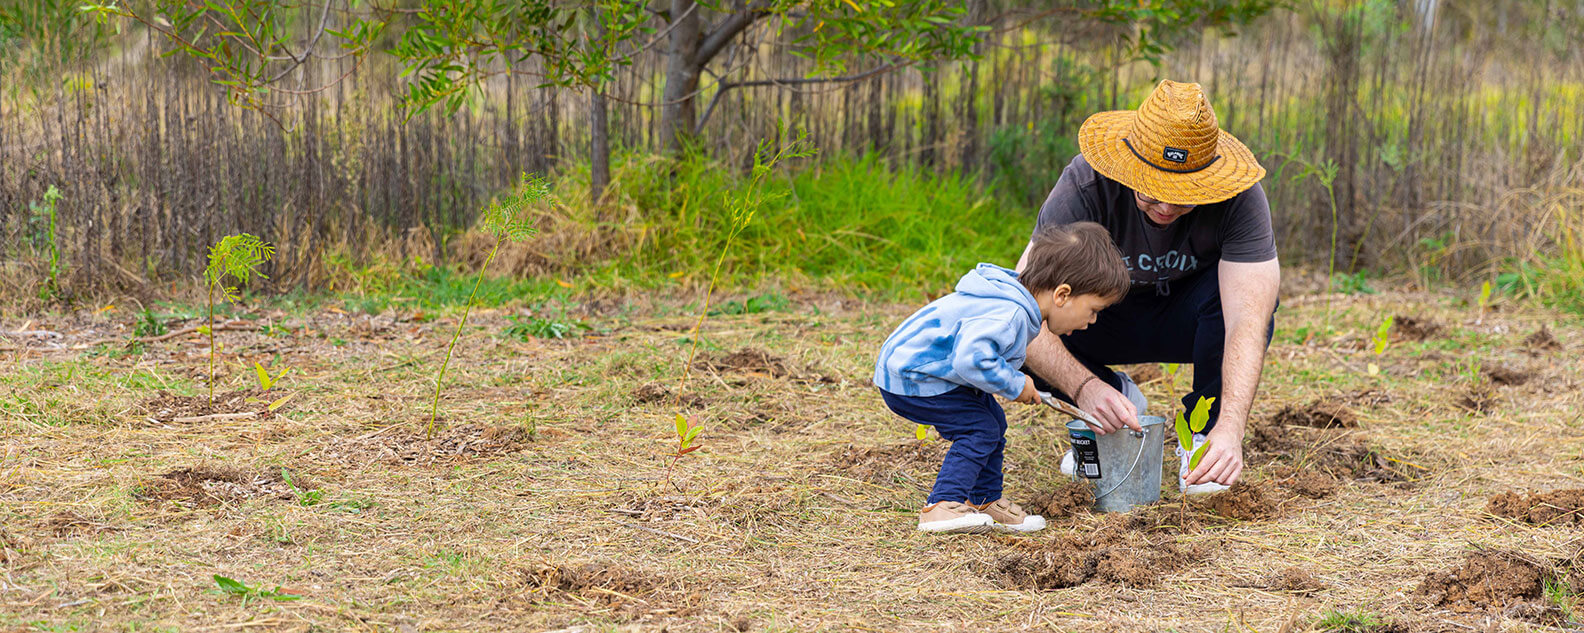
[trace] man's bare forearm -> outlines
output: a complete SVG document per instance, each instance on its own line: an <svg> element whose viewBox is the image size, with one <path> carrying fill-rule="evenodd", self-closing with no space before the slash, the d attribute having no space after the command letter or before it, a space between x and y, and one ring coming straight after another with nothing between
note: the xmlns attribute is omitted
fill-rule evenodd
<svg viewBox="0 0 1584 633"><path fill-rule="evenodd" d="M1058 337L1043 328L1040 333L1028 346L1025 366L1047 382L1071 397L1077 397L1073 392L1093 374L1068 351Z"/></svg>
<svg viewBox="0 0 1584 633"><path fill-rule="evenodd" d="M1223 311L1226 321L1226 337L1224 345L1222 398L1217 427L1226 424L1228 430L1242 437L1260 379L1266 350L1266 339L1279 285L1279 265L1274 261L1267 264L1242 264L1222 268L1222 291Z"/></svg>

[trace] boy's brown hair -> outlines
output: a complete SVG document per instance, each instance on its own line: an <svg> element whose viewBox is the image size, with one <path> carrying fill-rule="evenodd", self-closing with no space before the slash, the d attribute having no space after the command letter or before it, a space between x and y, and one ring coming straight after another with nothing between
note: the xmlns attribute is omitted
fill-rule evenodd
<svg viewBox="0 0 1584 633"><path fill-rule="evenodd" d="M1063 284L1069 285L1073 296L1090 294L1113 300L1119 300L1125 296L1130 286L1131 277L1116 246L1105 227L1093 222L1077 222L1071 224L1047 227L1036 232L1031 241L1024 269L1019 275L1019 280L1031 293L1053 290Z"/></svg>

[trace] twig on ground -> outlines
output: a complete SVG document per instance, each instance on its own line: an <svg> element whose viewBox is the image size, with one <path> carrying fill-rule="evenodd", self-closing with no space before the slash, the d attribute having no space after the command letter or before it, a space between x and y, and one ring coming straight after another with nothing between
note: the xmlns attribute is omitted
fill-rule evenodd
<svg viewBox="0 0 1584 633"><path fill-rule="evenodd" d="M623 521L617 520L616 524L643 531L693 544L699 544L698 540L685 536Z"/></svg>
<svg viewBox="0 0 1584 633"><path fill-rule="evenodd" d="M243 412L241 413L223 413L198 416L172 418L169 422L178 423L190 423L210 421L250 419L258 416L260 412Z"/></svg>

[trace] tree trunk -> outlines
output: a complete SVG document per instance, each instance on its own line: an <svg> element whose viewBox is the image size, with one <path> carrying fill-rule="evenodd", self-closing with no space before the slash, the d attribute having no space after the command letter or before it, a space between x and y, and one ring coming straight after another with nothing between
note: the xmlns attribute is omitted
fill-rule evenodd
<svg viewBox="0 0 1584 633"><path fill-rule="evenodd" d="M695 94L698 88L702 65L697 58L700 41L701 18L695 0L671 0L672 29L667 62L666 80L663 93L659 129L662 153L672 154L679 150L685 139L691 134L695 119Z"/></svg>

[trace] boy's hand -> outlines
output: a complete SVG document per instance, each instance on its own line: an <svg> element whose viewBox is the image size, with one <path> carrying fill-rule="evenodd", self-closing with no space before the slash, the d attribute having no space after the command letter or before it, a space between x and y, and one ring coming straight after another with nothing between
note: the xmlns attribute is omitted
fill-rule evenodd
<svg viewBox="0 0 1584 633"><path fill-rule="evenodd" d="M1022 391L1015 401L1024 404L1039 404L1041 400L1032 377L1025 376L1025 385Z"/></svg>
<svg viewBox="0 0 1584 633"><path fill-rule="evenodd" d="M1095 380L1082 389L1077 403L1081 408L1095 416L1103 427L1096 432L1102 435L1125 428L1142 431L1138 421L1136 408L1126 396L1101 380Z"/></svg>

